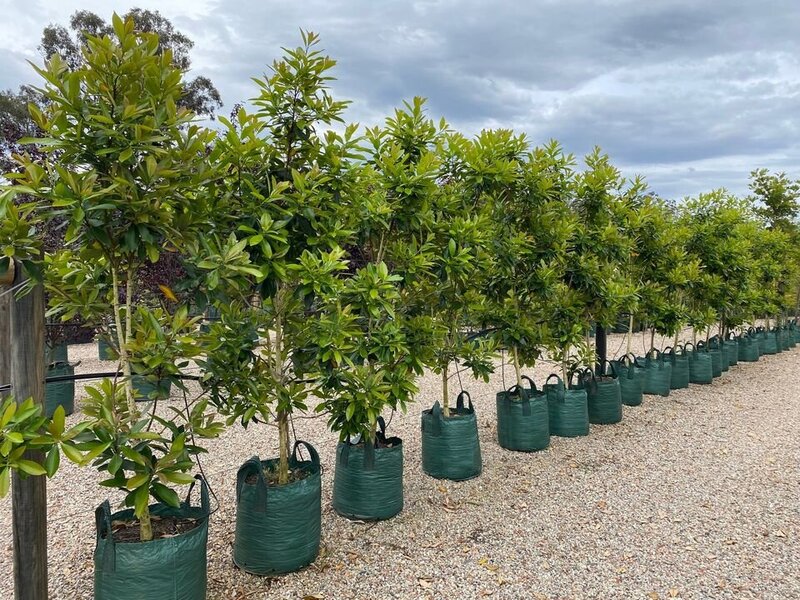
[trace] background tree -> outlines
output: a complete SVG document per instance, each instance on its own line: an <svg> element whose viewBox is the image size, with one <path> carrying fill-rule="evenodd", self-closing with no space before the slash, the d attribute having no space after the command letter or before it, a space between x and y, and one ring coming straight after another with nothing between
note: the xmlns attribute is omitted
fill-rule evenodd
<svg viewBox="0 0 800 600"><path fill-rule="evenodd" d="M43 30L39 51L46 60L54 54L59 54L68 66L73 70L85 64L82 52L88 38L112 34L113 29L110 23L88 10L77 11L70 17L69 29L60 24L51 24ZM186 74L191 68L190 52L195 44L189 37L174 28L173 24L158 11L138 8L133 8L121 17L126 20L132 19L138 32L158 34L159 43L159 53L170 52L173 65ZM182 92L177 102L179 107L184 107L201 116L214 117L215 111L222 106L220 94L211 81L205 76L197 76L193 79L182 82Z"/></svg>

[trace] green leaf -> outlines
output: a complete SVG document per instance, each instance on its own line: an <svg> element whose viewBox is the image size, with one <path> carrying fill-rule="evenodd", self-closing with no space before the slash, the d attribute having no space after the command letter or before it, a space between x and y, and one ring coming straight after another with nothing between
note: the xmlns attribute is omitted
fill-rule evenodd
<svg viewBox="0 0 800 600"><path fill-rule="evenodd" d="M58 446L53 446L49 451L45 459L44 466L47 473L48 477L52 477L56 472L60 465L60 452Z"/></svg>
<svg viewBox="0 0 800 600"><path fill-rule="evenodd" d="M0 469L0 499L6 496L9 490L10 486L10 469L7 467L3 467L5 468Z"/></svg>
<svg viewBox="0 0 800 600"><path fill-rule="evenodd" d="M18 469L30 475L38 476L47 474L46 469L39 464L29 460L21 459L16 462L14 466Z"/></svg>

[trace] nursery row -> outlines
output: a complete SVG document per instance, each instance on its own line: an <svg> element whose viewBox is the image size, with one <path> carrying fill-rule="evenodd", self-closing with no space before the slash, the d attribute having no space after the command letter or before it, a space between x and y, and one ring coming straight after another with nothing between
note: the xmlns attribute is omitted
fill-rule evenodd
<svg viewBox="0 0 800 600"><path fill-rule="evenodd" d="M422 98L407 103L380 126L366 129L343 121L347 103L334 99L327 88L335 62L317 49L317 35L304 32L302 46L287 51L257 83L256 96L216 129L203 128L179 103L183 77L154 35L135 32L133 22L113 18L113 35L86 38L82 66L73 67L55 54L40 69L45 108L30 108L42 136L32 141L42 154L15 156L18 169L0 195L0 244L20 293L45 291L48 309L48 347L59 346L59 322L95 327L122 374L88 387L81 422L66 429L69 383L49 388L47 415L26 399L6 401L0 434L0 495L7 493L11 471L34 476L56 472L61 455L107 474L103 485L119 492L129 510L111 515L108 503L98 509L97 598L125 599L132 586L121 565L143 564L145 552L167 561L158 517L174 516L194 525L185 534L199 548L205 535L203 509L181 504L177 488L192 484L203 442L237 421L257 432L278 431L279 456L249 461L239 473L239 512L253 519L237 527L236 562L254 572L283 572L314 559L319 536L319 466L313 448L290 438L292 415L318 412L339 437L334 503L339 512L356 518L387 518L402 507L402 489L396 479L364 488L361 478L384 461L401 469L402 445L385 431L381 414L406 408L426 367L441 375L441 399L422 414L423 464L427 474L457 480L477 476L481 463L470 396L461 389L453 404L452 379L466 369L486 380L498 351L509 352L516 384L498 394L499 443L524 451L543 447L550 435L585 435L590 422L613 422L642 392L666 394L675 383L710 380L746 349L787 345L797 329L787 318L798 295L796 199L784 176L754 171L751 198L736 198L720 189L676 205L651 194L641 179L626 180L598 148L585 158L583 167L555 141L533 147L524 135L500 128L469 138L426 115ZM672 348L597 366L589 330L601 332L626 318L629 333L637 325L676 339ZM151 569L142 575L154 597L202 598L204 583L177 570L157 576ZM171 387L186 392L184 378L191 363L199 367L202 393L173 408L168 419L155 409ZM540 391L522 374L546 351L561 367ZM63 236L60 248L45 252L41 237L46 230ZM704 340L678 346L678 333L687 325ZM54 355L47 359L52 371L69 374L72 365ZM136 540L115 539L116 521L137 532ZM30 448L46 453L41 466L21 457ZM735 336L764 317L766 328ZM291 509L292 518L272 511L280 505ZM173 596L159 588L195 590ZM295 548L275 557L272 548Z"/></svg>

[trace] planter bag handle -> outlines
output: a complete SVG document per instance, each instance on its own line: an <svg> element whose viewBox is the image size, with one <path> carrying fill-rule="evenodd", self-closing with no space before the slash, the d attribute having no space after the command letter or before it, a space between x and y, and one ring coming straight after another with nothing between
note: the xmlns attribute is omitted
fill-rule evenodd
<svg viewBox="0 0 800 600"><path fill-rule="evenodd" d="M566 388L563 381L558 374L552 373L554 374L549 375L545 383L545 387L549 386L551 379L555 378L556 382L555 386L553 389L556 395L556 400L559 402L564 402L565 396Z"/></svg>
<svg viewBox="0 0 800 600"><path fill-rule="evenodd" d="M197 483L200 482L200 488L201 502L200 506L202 513L202 518L206 518L211 514L210 505L210 501L208 484L203 476L198 473L189 487L186 497L181 507L186 509L191 508L191 495Z"/></svg>
<svg viewBox="0 0 800 600"><path fill-rule="evenodd" d="M530 388L535 394L539 391L534 381L529 377L525 375L521 376L522 381L526 381L530 384Z"/></svg>
<svg viewBox="0 0 800 600"><path fill-rule="evenodd" d="M584 386L585 389L590 390L595 393L597 389L597 380L593 371L591 368L585 368L578 372L578 380L580 384Z"/></svg>
<svg viewBox="0 0 800 600"><path fill-rule="evenodd" d="M522 412L524 416L530 416L531 412L530 399L527 389L518 385L514 385L506 391L509 401L512 395L517 395L521 398Z"/></svg>
<svg viewBox="0 0 800 600"><path fill-rule="evenodd" d="M612 378L618 378L619 374L615 367L615 365L611 360L605 359L602 363L603 366L608 366L610 369L604 369L604 375L607 377L610 371Z"/></svg>
<svg viewBox="0 0 800 600"><path fill-rule="evenodd" d="M707 349L705 341L701 340L697 342L696 346L696 350L702 352L706 352L709 350Z"/></svg>
<svg viewBox="0 0 800 600"><path fill-rule="evenodd" d="M635 357L631 358L631 354L625 354L620 357L613 362L621 367L629 367L633 365L635 361Z"/></svg>
<svg viewBox="0 0 800 600"><path fill-rule="evenodd" d="M714 336L709 339L708 344L708 348L711 349L715 349L715 350L720 348L720 341L718 337Z"/></svg>
<svg viewBox="0 0 800 600"><path fill-rule="evenodd" d="M729 341L735 341L737 340L739 336L737 336L735 332L731 330L726 335L726 339Z"/></svg>
<svg viewBox="0 0 800 600"><path fill-rule="evenodd" d="M463 410L465 406L464 401L464 397L466 397L468 404L468 408L469 412L474 412L474 409L470 394L466 390L462 390L459 394L457 398L456 405L457 410Z"/></svg>
<svg viewBox="0 0 800 600"><path fill-rule="evenodd" d="M683 345L683 349L684 353L687 353L695 350L695 346L696 345L691 342L687 342ZM691 346L693 350L689 350L689 346Z"/></svg>
<svg viewBox="0 0 800 600"><path fill-rule="evenodd" d="M667 347L663 349L662 354L663 355L675 355L676 353L672 346L667 346Z"/></svg>
<svg viewBox="0 0 800 600"><path fill-rule="evenodd" d="M257 478L255 485L255 512L261 513L266 512L267 504L267 493L268 487L266 479L264 476L262 462L258 456L253 456L244 463L239 469L237 473L236 492L236 499L238 504L240 498L242 489L248 476L255 474Z"/></svg>
<svg viewBox="0 0 800 600"><path fill-rule="evenodd" d="M317 468L320 464L320 459L317 451L310 443L300 440L296 440L292 452L292 460L296 463L303 462L298 459L298 449L301 445L309 454L311 463ZM385 430L385 426L381 429Z"/></svg>
<svg viewBox="0 0 800 600"><path fill-rule="evenodd" d="M441 423L443 418L442 413L441 406L438 400L434 404L431 409L431 414L433 418L431 419L432 425L432 435L437 436L441 435Z"/></svg>
<svg viewBox="0 0 800 600"><path fill-rule="evenodd" d="M96 531L96 545L99 545L101 539L105 533L106 542L103 548L103 554L100 560L104 571L115 572L115 556L114 541L112 531L111 511L109 501L105 500L95 511Z"/></svg>

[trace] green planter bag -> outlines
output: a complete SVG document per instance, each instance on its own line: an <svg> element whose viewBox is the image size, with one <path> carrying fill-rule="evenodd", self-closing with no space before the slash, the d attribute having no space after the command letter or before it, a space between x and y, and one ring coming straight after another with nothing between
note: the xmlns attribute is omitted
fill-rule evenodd
<svg viewBox="0 0 800 600"><path fill-rule="evenodd" d="M64 343L60 343L52 346L48 345L45 345L45 365L47 366L56 363L68 363L68 345Z"/></svg>
<svg viewBox="0 0 800 600"><path fill-rule="evenodd" d="M171 387L172 383L169 379L154 381L145 375L133 374L132 378L135 401L164 400L169 398L171 394Z"/></svg>
<svg viewBox="0 0 800 600"><path fill-rule="evenodd" d="M422 466L425 473L435 478L459 481L476 477L481 473L482 464L476 416L470 396L466 391L462 391L457 398L456 407L449 418L445 418L438 401L428 410L422 412L421 420L422 440ZM464 406L464 398L468 399L468 407Z"/></svg>
<svg viewBox="0 0 800 600"><path fill-rule="evenodd" d="M620 387L621 400L622 404L629 406L638 406L642 404L643 394L643 372L635 366L635 358L626 355L617 360L610 362L612 373L617 377Z"/></svg>
<svg viewBox="0 0 800 600"><path fill-rule="evenodd" d="M295 571L313 562L318 554L321 532L321 467L317 451L308 442L296 441L289 459L290 469L303 471L306 476L284 485L269 485L264 476L264 471L276 468L278 459L262 461L257 457L250 458L238 469L236 487L236 524L233 551L233 561L238 567L247 572L259 575L272 575ZM302 460L298 455L298 446L303 446L309 455L309 460Z"/></svg>
<svg viewBox="0 0 800 600"><path fill-rule="evenodd" d="M135 511L129 509L112 514L107 500L96 511L96 546L94 554L94 600L206 600L207 568L206 552L208 533L209 501L207 483L198 475L201 491L201 506L190 505L191 492L195 484L191 485L186 500L178 509L161 504L151 505L151 516L158 518L194 519L197 523L196 527L183 533L146 542L118 542L113 539L112 524L115 520L131 520Z"/></svg>
<svg viewBox="0 0 800 600"><path fill-rule="evenodd" d="M544 387L548 401L549 425L551 435L563 437L575 437L589 435L588 397L585 389L565 389L564 383L557 375L553 374L548 377ZM553 377L557 381L551 385L550 381Z"/></svg>
<svg viewBox="0 0 800 600"><path fill-rule="evenodd" d="M758 342L749 334L745 333L739 337L738 341L739 355L739 361L744 362L757 362L759 357L758 350Z"/></svg>
<svg viewBox="0 0 800 600"><path fill-rule="evenodd" d="M774 331L766 331L766 329L763 333L764 337L763 336L764 341L763 344L764 350L763 354L772 355L777 354L778 352L777 338Z"/></svg>
<svg viewBox="0 0 800 600"><path fill-rule="evenodd" d="M722 373L721 362L721 353L719 348L713 348L702 340L697 343L697 351L704 352L711 358L712 372L712 377L716 378L720 377Z"/></svg>
<svg viewBox="0 0 800 600"><path fill-rule="evenodd" d="M50 382L45 384L45 414L48 418L51 417L58 406L63 406L66 415L71 415L74 411L75 389L75 384L74 380L59 382ZM46 373L46 377L74 376L74 366L64 362L57 362L47 366Z"/></svg>
<svg viewBox="0 0 800 600"><path fill-rule="evenodd" d="M376 434L378 445L353 445L348 441L339 443L337 447L333 494L333 507L337 513L349 519L366 520L372 521L389 519L399 513L403 507L403 451L402 440L397 437L386 438L384 418L379 418L379 430Z"/></svg>
<svg viewBox="0 0 800 600"><path fill-rule="evenodd" d="M729 331L726 337L726 347L728 351L729 366L737 366L739 359L739 339L733 331Z"/></svg>
<svg viewBox="0 0 800 600"><path fill-rule="evenodd" d="M689 357L683 347L679 345L675 348L669 347L665 348L664 353L665 361L669 363L671 367L670 384L670 389L681 389L688 388L690 382L689 361Z"/></svg>
<svg viewBox="0 0 800 600"><path fill-rule="evenodd" d="M709 351L712 356L712 366L714 369L715 377L720 376L722 373L727 371L729 367L727 361L727 353L725 349L724 344L719 338L718 336L713 336L709 341L708 345ZM719 366L718 371L714 361L714 356L715 350L718 354L719 360Z"/></svg>
<svg viewBox="0 0 800 600"><path fill-rule="evenodd" d="M658 395L665 397L669 396L672 369L670 364L664 360L664 356L658 349L652 348L647 354L644 361L645 367L645 376L643 388L643 394Z"/></svg>
<svg viewBox="0 0 800 600"><path fill-rule="evenodd" d="M579 372L579 386L584 388L587 393L588 416L590 424L614 424L622 421L622 408L620 384L617 378L612 375L607 375L596 377L590 368Z"/></svg>
<svg viewBox="0 0 800 600"><path fill-rule="evenodd" d="M689 345L693 347L690 353L690 361L689 365L690 371L690 382L697 384L711 384L713 381L713 371L712 360L703 342L699 342L696 349L692 343L687 343L684 348L688 350Z"/></svg>
<svg viewBox="0 0 800 600"><path fill-rule="evenodd" d="M496 393L497 423L498 444L505 449L526 452L536 451L548 448L550 439L548 407L546 393L538 391L533 381L525 377L531 385L530 389L524 387L520 388L516 385L504 392Z"/></svg>
<svg viewBox="0 0 800 600"><path fill-rule="evenodd" d="M110 339L104 336L100 336L98 339L98 358L103 361L107 361L118 360L119 354L116 348L116 343L112 342Z"/></svg>

